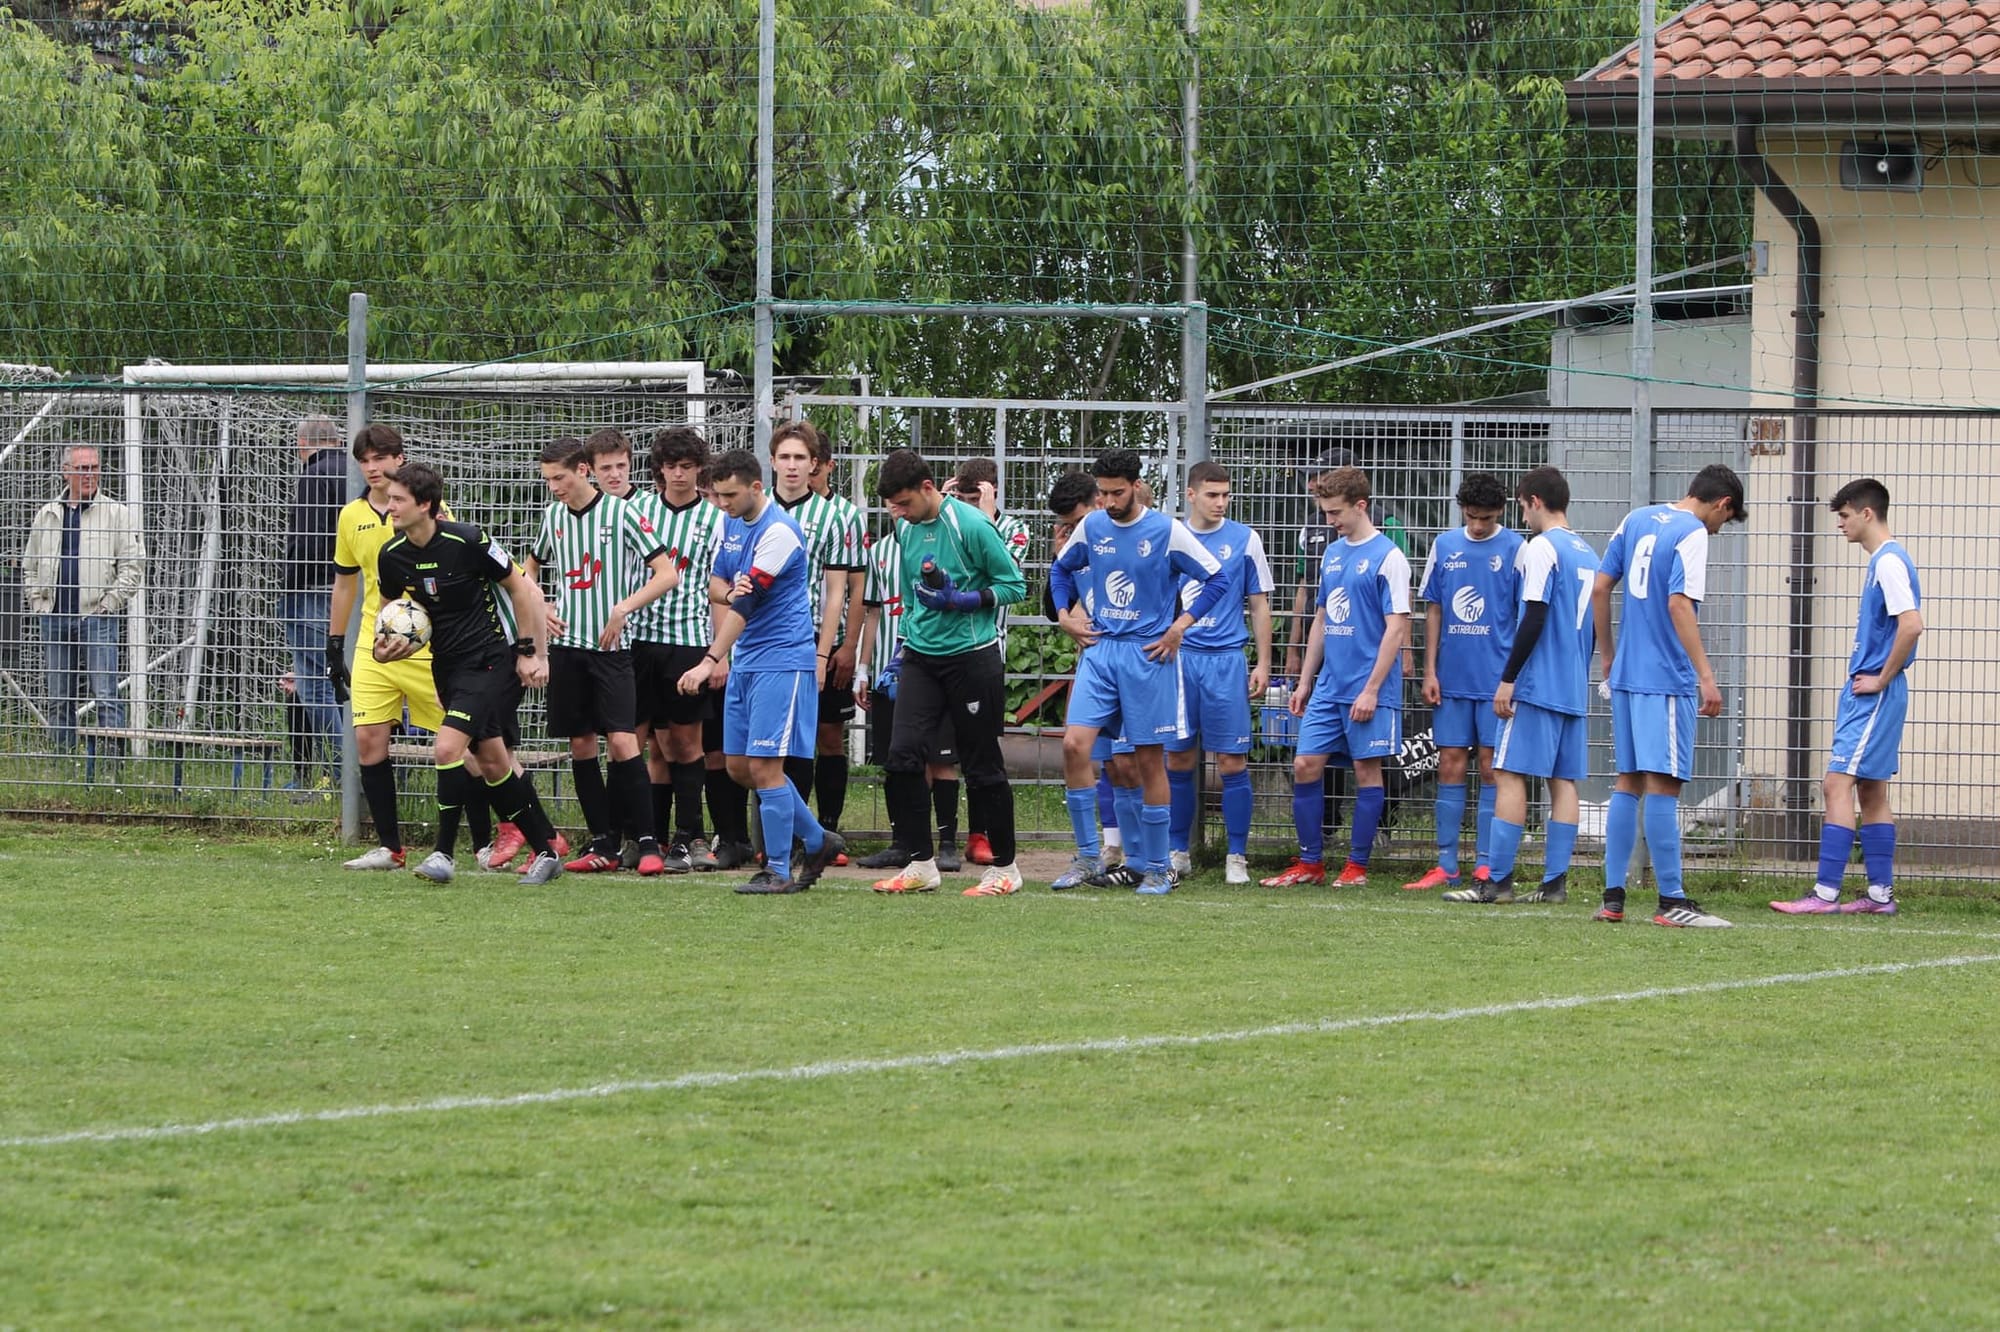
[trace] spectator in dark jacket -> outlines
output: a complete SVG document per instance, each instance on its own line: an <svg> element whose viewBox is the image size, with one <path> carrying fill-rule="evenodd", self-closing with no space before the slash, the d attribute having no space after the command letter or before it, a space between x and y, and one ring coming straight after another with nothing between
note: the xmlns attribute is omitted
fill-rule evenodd
<svg viewBox="0 0 2000 1332"><path fill-rule="evenodd" d="M279 617L284 626L297 693L309 737L329 763L338 755L343 721L322 659L331 601L330 588L337 520L348 492L347 461L339 428L329 417L314 415L299 422L297 444L301 468L291 512L280 579Z"/></svg>

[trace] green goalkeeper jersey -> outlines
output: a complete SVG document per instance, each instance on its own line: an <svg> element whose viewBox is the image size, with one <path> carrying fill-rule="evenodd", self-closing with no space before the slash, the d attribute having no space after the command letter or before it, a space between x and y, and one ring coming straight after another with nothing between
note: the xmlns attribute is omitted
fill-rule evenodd
<svg viewBox="0 0 2000 1332"><path fill-rule="evenodd" d="M896 532L900 548L901 629L907 649L930 656L951 656L973 651L998 642L999 608L1025 599L1026 578L994 524L976 507L950 497L943 499L937 516L927 523L898 522ZM995 606L971 612L933 611L922 604L917 595L925 559L932 560L958 589L991 590Z"/></svg>

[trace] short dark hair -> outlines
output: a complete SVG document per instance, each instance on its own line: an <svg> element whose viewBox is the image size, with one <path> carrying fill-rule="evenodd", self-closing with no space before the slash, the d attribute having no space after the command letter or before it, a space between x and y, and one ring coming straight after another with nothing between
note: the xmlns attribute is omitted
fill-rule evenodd
<svg viewBox="0 0 2000 1332"><path fill-rule="evenodd" d="M370 456L402 457L405 451L403 438L399 431L387 424L375 423L362 428L354 437L351 452L357 462L364 461Z"/></svg>
<svg viewBox="0 0 2000 1332"><path fill-rule="evenodd" d="M878 472L876 490L878 497L887 499L920 489L925 483L934 483L935 479L930 465L917 451L909 449L899 449L888 453Z"/></svg>
<svg viewBox="0 0 2000 1332"><path fill-rule="evenodd" d="M584 442L572 436L560 436L545 445L537 456L540 464L556 464L573 470L588 465L590 457Z"/></svg>
<svg viewBox="0 0 2000 1332"><path fill-rule="evenodd" d="M1474 472L1464 475L1456 494L1456 502L1463 509L1504 510L1508 497L1504 484L1497 475L1487 472Z"/></svg>
<svg viewBox="0 0 2000 1332"><path fill-rule="evenodd" d="M684 424L661 429L652 436L649 469L656 477L675 462L689 462L701 469L707 465L709 457L706 441L696 430Z"/></svg>
<svg viewBox="0 0 2000 1332"><path fill-rule="evenodd" d="M411 462L405 464L392 474L389 479L405 488L416 502L424 506L433 518L437 516L442 502L443 482L441 475L433 468L421 462Z"/></svg>
<svg viewBox="0 0 2000 1332"><path fill-rule="evenodd" d="M1731 505L1728 522L1744 522L1746 518L1743 481L1734 470L1725 464L1713 463L1701 468L1689 484L1686 496L1705 503L1728 499Z"/></svg>
<svg viewBox="0 0 2000 1332"><path fill-rule="evenodd" d="M1371 499L1371 487L1367 474L1359 467L1345 466L1321 474L1313 479L1312 494L1319 498L1341 498L1352 504L1365 503Z"/></svg>
<svg viewBox="0 0 2000 1332"><path fill-rule="evenodd" d="M1135 482L1140 479L1142 468L1142 460L1136 451L1129 449L1110 449L1099 454L1092 465L1091 471L1094 476L1105 479L1122 479Z"/></svg>
<svg viewBox="0 0 2000 1332"><path fill-rule="evenodd" d="M999 483L998 465L993 458L981 456L966 459L958 465L953 479L955 485L976 487L981 482L993 485L997 491Z"/></svg>
<svg viewBox="0 0 2000 1332"><path fill-rule="evenodd" d="M599 458L622 453L630 456L633 451L630 439L616 428L606 427L595 431L584 438L583 445L589 460L594 465Z"/></svg>
<svg viewBox="0 0 2000 1332"><path fill-rule="evenodd" d="M1555 513L1566 513L1571 493L1566 477L1559 469L1551 465L1542 465L1531 469L1521 477L1516 487L1516 495L1524 503L1531 497L1539 499L1546 510Z"/></svg>
<svg viewBox="0 0 2000 1332"><path fill-rule="evenodd" d="M755 453L742 449L735 449L724 453L709 465L711 484L726 479L739 481L747 485L764 481L764 472Z"/></svg>
<svg viewBox="0 0 2000 1332"><path fill-rule="evenodd" d="M1863 478L1849 482L1838 490L1829 503L1830 510L1836 512L1845 507L1873 510L1877 521L1886 519L1890 503L1890 495L1884 483L1873 478Z"/></svg>
<svg viewBox="0 0 2000 1332"><path fill-rule="evenodd" d="M1049 511L1059 516L1066 516L1079 505L1086 505L1094 503L1098 489L1095 477L1091 473L1080 470L1073 470L1061 474L1052 485L1048 499Z"/></svg>
<svg viewBox="0 0 2000 1332"><path fill-rule="evenodd" d="M1205 484L1218 482L1226 485L1230 483L1230 476L1226 468L1211 460L1204 460L1191 465L1187 473L1187 485L1189 489Z"/></svg>
<svg viewBox="0 0 2000 1332"><path fill-rule="evenodd" d="M796 438L802 441L806 447L810 457L822 463L830 463L830 446L821 431L810 421L802 419L785 423L774 430L770 442L770 450L774 456L780 444L789 439Z"/></svg>

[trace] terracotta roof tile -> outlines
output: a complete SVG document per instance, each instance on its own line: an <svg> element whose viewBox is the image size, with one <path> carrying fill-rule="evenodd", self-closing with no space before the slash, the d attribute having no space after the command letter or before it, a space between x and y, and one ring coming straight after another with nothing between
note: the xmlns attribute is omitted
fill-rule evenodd
<svg viewBox="0 0 2000 1332"><path fill-rule="evenodd" d="M2000 0L1776 0L1699 0L1660 29L1656 67L1661 80L1738 79L1838 79L1887 75L2000 76ZM1635 77L1638 53L1630 48L1586 76L1586 81L1616 81Z"/></svg>

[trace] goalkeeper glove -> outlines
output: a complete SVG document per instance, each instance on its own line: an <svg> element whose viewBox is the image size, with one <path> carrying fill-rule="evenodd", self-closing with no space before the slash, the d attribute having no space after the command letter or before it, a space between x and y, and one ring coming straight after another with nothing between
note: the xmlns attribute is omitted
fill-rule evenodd
<svg viewBox="0 0 2000 1332"><path fill-rule="evenodd" d="M346 641L344 635L328 635L326 647L326 674L338 704L349 703L351 691L351 679L346 660Z"/></svg>

